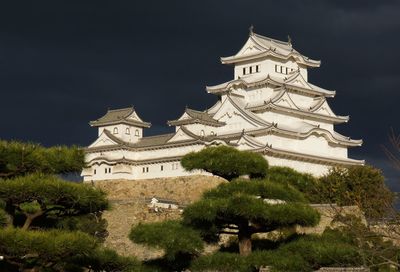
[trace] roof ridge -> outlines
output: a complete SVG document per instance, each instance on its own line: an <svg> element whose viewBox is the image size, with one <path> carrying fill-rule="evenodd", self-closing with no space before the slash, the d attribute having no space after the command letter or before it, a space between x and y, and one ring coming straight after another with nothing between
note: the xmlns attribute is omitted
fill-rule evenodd
<svg viewBox="0 0 400 272"><path fill-rule="evenodd" d="M140 139L142 139L146 138L147 139L152 138L161 137L165 136L164 137L172 135L175 135L175 133L171 132L173 133L168 133L156 135L149 136L145 136Z"/></svg>
<svg viewBox="0 0 400 272"><path fill-rule="evenodd" d="M135 111L133 106L129 107L128 107L117 109L109 109L106 111L111 112L120 111L129 110L127 109Z"/></svg>
<svg viewBox="0 0 400 272"><path fill-rule="evenodd" d="M259 38L268 40L279 44L286 45L291 47L291 44L288 42L286 42L272 38L259 34L253 32L253 34L254 36Z"/></svg>

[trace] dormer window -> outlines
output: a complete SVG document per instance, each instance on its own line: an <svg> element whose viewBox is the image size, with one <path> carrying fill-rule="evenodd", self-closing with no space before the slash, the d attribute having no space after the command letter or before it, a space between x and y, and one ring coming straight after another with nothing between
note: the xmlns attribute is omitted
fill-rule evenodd
<svg viewBox="0 0 400 272"><path fill-rule="evenodd" d="M135 131L135 136L139 136L139 130L137 128Z"/></svg>
<svg viewBox="0 0 400 272"><path fill-rule="evenodd" d="M116 127L114 127L113 132L113 134L118 134L118 128Z"/></svg>
<svg viewBox="0 0 400 272"><path fill-rule="evenodd" d="M204 137L205 136L205 132L206 131L202 130L201 129L200 136Z"/></svg>
<svg viewBox="0 0 400 272"><path fill-rule="evenodd" d="M128 128L126 128L126 132L124 132L128 135L130 135L130 129Z"/></svg>

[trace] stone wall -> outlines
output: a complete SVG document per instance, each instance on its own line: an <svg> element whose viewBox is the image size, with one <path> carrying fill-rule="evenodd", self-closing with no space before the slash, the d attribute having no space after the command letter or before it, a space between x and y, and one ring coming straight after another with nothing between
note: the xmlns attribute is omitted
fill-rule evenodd
<svg viewBox="0 0 400 272"><path fill-rule="evenodd" d="M149 208L147 201L149 198L154 197L169 199L183 205L191 203L199 199L204 191L208 190L215 187L219 184L226 181L218 177L204 176L191 176L174 178L141 180L134 181L128 180L96 181L94 185L107 192L112 208L104 213L104 217L108 222L108 227L109 235L105 242L105 245L116 250L123 255L133 255L141 259L150 259L162 255L162 250L157 250L133 243L128 239L128 235L132 226L144 222L155 222L172 219L179 219L181 215L181 210L165 209L161 209L157 212ZM336 223L332 221L337 214L357 214L363 218L361 211L355 206L339 207L335 205L323 204L311 205L321 213L321 220L318 226L311 228L305 228L297 227L296 231L302 233L322 233L326 227L335 227ZM224 235L221 239L223 243L230 240L229 235ZM207 252L214 251L214 246L206 249ZM261 239L263 235L259 235Z"/></svg>

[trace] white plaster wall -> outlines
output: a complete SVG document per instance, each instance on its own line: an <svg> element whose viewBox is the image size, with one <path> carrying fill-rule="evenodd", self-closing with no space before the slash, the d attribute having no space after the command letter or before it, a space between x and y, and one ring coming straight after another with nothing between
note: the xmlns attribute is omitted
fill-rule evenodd
<svg viewBox="0 0 400 272"><path fill-rule="evenodd" d="M323 136L318 136L314 134L305 139L286 138L276 135L269 135L257 137L256 139L261 142L270 144L274 148L290 151L312 155L328 157L333 158L343 159L347 158L347 148L345 147L334 145L330 145L327 141Z"/></svg>
<svg viewBox="0 0 400 272"><path fill-rule="evenodd" d="M300 122L306 122L313 125L320 125L320 128L322 128L332 132L334 131L334 127L333 124L325 122L319 121L314 120L306 118L302 118L297 116L291 115L287 115L280 113L269 111L268 111L260 113L256 113L258 116L267 121L272 123L273 122L279 124L283 124L289 126L295 126Z"/></svg>
<svg viewBox="0 0 400 272"><path fill-rule="evenodd" d="M201 124L189 124L184 126L193 133L199 136L208 136L212 135L212 131L214 134L218 131L217 130L218 127L209 126ZM202 130L204 133L204 135L202 135Z"/></svg>
<svg viewBox="0 0 400 272"><path fill-rule="evenodd" d="M270 86L266 86L268 87L263 86L263 87L252 88L248 89L247 90L244 94L246 103L254 104L258 104L262 102L263 101L268 101L276 95L277 95L277 92Z"/></svg>
<svg viewBox="0 0 400 272"><path fill-rule="evenodd" d="M137 142L143 135L143 129L139 127L131 126L123 124L117 124L119 125L115 125L100 127L98 129L98 135L100 136L104 129L106 129L112 133L115 136L127 142ZM114 133L114 128L117 128L118 132L119 133ZM126 133L126 129L129 129L129 134ZM136 136L136 131L138 131L138 136Z"/></svg>
<svg viewBox="0 0 400 272"><path fill-rule="evenodd" d="M202 174L203 175L211 175L210 173L203 171L196 170L194 171L185 171L183 167L180 165L180 161L175 161L171 162L139 165L135 166L131 166L132 170L131 174L125 173L112 173L113 166L105 164L91 166L93 175L84 177L84 181L88 182L89 181L119 179L130 179L135 180L142 179L163 178L183 176L196 175ZM112 168L111 169L111 173L108 173L108 169ZM94 174L94 169L96 169L96 174ZM105 173L105 169L107 169L107 173ZM163 166L163 168L160 167Z"/></svg>
<svg viewBox="0 0 400 272"><path fill-rule="evenodd" d="M293 102L299 107L303 109L309 109L309 107L315 104L315 102L314 97L303 94L293 93L289 93L289 95Z"/></svg>
<svg viewBox="0 0 400 272"><path fill-rule="evenodd" d="M266 158L269 163L270 166L278 166L289 167L294 169L300 172L307 173L311 174L318 177L325 175L331 168L331 167L326 165L307 162L298 161L289 159L280 158L272 157L267 155L263 156Z"/></svg>

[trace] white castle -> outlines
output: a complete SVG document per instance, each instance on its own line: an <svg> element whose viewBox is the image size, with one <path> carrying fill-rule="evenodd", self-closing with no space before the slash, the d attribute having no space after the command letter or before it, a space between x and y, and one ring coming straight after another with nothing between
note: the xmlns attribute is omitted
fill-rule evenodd
<svg viewBox="0 0 400 272"><path fill-rule="evenodd" d="M187 172L180 165L181 158L187 153L200 150L208 146L217 145L228 145L243 150L249 150L261 153L272 166L286 166L318 176L325 174L333 166L361 165L365 162L348 158L348 147L358 146L362 145L362 140L353 140L334 131L334 125L347 122L350 117L336 115L329 106L327 99L335 96L335 91L323 89L308 82L308 68L320 67L320 61L313 60L301 54L292 47L291 41L285 42L258 35L251 30L247 41L236 55L221 58L222 64L234 65L234 79L219 85L206 87L207 92L218 96L218 102L206 111L199 111L186 108L181 116L176 120L168 121L168 125L175 127L175 133L147 137L143 137L143 129L152 126L140 118L133 107L113 110L109 110L104 116L89 123L93 127L98 127L98 139L85 149L87 166L82 172L85 181L116 179L142 179L191 175L198 172Z"/></svg>

